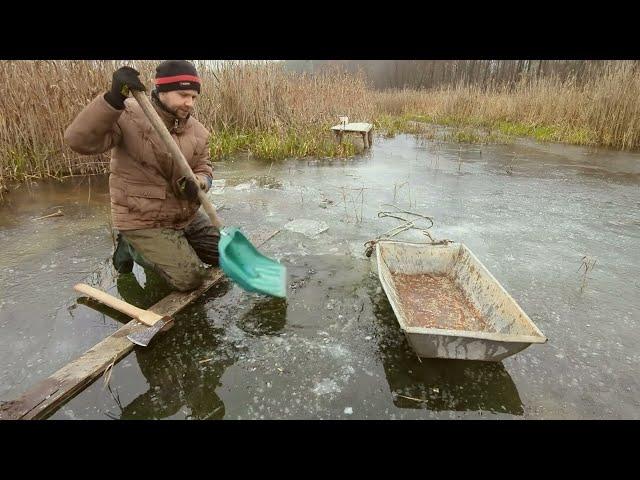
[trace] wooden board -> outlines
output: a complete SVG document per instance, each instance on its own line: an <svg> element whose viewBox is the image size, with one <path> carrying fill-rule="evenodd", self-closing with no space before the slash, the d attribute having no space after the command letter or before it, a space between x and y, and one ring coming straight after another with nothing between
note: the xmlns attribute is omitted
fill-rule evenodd
<svg viewBox="0 0 640 480"><path fill-rule="evenodd" d="M339 124L330 128L333 130L348 132L365 133L369 132L372 128L372 124L368 123L349 123L345 125Z"/></svg>
<svg viewBox="0 0 640 480"><path fill-rule="evenodd" d="M135 330L142 327L136 320L132 320L79 357L33 387L16 399L0 405L0 420L45 419L92 383L111 365L116 363L132 351L135 346L126 336ZM217 268L211 270L208 277L200 288L189 292L173 292L148 309L160 315L174 315L196 299L223 278L223 272ZM270 233L262 232L248 236L256 246L261 246L278 233L278 231Z"/></svg>

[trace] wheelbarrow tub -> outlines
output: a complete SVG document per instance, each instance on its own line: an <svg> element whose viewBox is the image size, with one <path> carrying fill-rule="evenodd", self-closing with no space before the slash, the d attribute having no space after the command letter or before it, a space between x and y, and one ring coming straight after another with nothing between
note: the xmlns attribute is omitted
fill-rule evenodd
<svg viewBox="0 0 640 480"><path fill-rule="evenodd" d="M387 240L377 242L376 249L378 276L401 329L415 352L419 357L489 361L500 361L523 350L532 344L546 343L547 339L534 323L489 271L464 244L431 245Z"/></svg>

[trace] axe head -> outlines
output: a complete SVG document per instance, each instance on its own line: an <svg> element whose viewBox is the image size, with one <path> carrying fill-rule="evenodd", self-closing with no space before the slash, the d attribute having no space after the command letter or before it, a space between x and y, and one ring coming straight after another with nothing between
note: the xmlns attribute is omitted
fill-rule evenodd
<svg viewBox="0 0 640 480"><path fill-rule="evenodd" d="M150 343L154 336L166 326L172 319L170 316L165 316L156 322L155 322L153 326L141 326L127 336L130 341L138 345L146 347Z"/></svg>

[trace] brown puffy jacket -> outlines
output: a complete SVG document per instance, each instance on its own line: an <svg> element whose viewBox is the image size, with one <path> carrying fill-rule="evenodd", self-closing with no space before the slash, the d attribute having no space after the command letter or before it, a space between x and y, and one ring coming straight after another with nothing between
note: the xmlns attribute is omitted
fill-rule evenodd
<svg viewBox="0 0 640 480"><path fill-rule="evenodd" d="M121 231L151 228L183 228L191 222L200 206L199 202L190 202L183 197L176 183L183 174L135 99L127 98L124 110L115 109L100 94L80 112L65 132L65 142L76 152L87 155L103 153L111 149L110 175L109 184L114 227ZM191 115L186 119L180 119L162 109L153 98L155 109L164 121L195 174L202 180L212 179L213 173L208 150L209 131Z"/></svg>

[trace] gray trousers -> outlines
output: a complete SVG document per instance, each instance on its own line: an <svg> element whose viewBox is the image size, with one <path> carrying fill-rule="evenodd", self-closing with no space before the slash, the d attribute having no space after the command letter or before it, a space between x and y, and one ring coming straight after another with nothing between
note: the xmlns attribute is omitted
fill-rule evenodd
<svg viewBox="0 0 640 480"><path fill-rule="evenodd" d="M218 245L220 234L217 228L212 225L210 219L202 210L198 210L195 219L182 230L166 228L140 229L120 232L124 246L118 245L114 258L114 265L120 271L116 262L117 255L119 264L127 261L127 255L141 265L154 270L175 289L181 291L193 290L202 284L206 271L206 265L218 266L219 255L218 250Z"/></svg>

